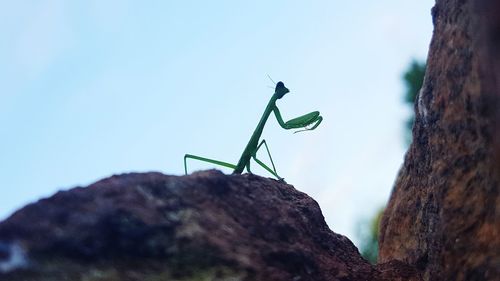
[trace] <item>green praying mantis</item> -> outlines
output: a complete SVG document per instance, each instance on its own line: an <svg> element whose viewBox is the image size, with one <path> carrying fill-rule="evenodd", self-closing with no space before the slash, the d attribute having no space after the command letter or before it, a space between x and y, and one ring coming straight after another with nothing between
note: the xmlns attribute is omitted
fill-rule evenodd
<svg viewBox="0 0 500 281"><path fill-rule="evenodd" d="M323 119L319 112L315 111L290 120L285 123L276 104L277 100L282 98L291 91L285 87L284 83L280 81L276 84L274 93L269 102L256 128L251 137L238 162L236 165L221 161L198 156L189 154L184 155L184 165L186 175L187 173L187 159L192 159L209 163L233 169L233 174L240 174L246 169L251 174L250 166L251 158L258 164L278 179L284 182L284 179L278 175L268 146L265 140L259 141L267 121L273 111L279 124L284 130L297 129L302 129L294 132L294 133L305 131L314 130L319 126ZM272 165L272 169L262 161L257 158L257 152L262 146L264 145L268 154Z"/></svg>

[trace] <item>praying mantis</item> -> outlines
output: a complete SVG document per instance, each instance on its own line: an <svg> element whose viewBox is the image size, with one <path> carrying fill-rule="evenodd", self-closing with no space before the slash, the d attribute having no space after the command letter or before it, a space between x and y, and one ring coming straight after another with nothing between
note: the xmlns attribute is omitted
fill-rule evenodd
<svg viewBox="0 0 500 281"><path fill-rule="evenodd" d="M277 172L269 149L265 140L259 141L263 132L266 122L273 111L280 126L285 130L296 129L302 129L294 132L294 133L305 131L314 130L319 126L323 119L318 110L290 120L285 123L276 104L277 100L283 98L286 94L290 92L288 88L286 88L283 82L280 81L276 84L274 93L269 102L256 128L236 165L221 161L198 156L189 154L184 155L184 162L185 174L187 174L187 159L191 159L205 162L233 169L233 174L240 174L246 169L251 174L250 163L252 159L258 164L274 176L280 181L284 181L284 178L280 177ZM258 158L257 157L257 152L262 146L264 145L272 165L272 169Z"/></svg>

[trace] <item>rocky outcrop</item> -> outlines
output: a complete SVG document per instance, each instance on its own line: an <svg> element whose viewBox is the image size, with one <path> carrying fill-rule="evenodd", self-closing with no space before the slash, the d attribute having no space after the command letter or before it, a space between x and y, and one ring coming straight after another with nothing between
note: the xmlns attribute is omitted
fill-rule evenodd
<svg viewBox="0 0 500 281"><path fill-rule="evenodd" d="M354 245L345 237L331 231L326 224L317 203L307 195L282 182L251 175L225 175L215 170L181 177L164 175L159 173L131 174L110 177L84 188L80 187L58 193L53 196L25 207L0 224L0 265L0 280L211 280L404 280L419 280L416 271L405 263L393 261L375 268L362 259Z"/></svg>
<svg viewBox="0 0 500 281"><path fill-rule="evenodd" d="M498 112L499 50L499 1L438 0L432 12L435 28L428 59L424 84L415 104L416 119L413 130L413 142L408 152L381 223L380 261L384 262L395 259L411 264L421 271L425 280L500 280L500 211L498 145L497 116Z"/></svg>

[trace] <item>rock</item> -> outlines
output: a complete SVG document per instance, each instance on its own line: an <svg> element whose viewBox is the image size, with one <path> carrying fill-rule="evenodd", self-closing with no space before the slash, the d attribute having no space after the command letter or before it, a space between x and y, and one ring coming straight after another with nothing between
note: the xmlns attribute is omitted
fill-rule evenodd
<svg viewBox="0 0 500 281"><path fill-rule="evenodd" d="M25 207L0 224L0 240L6 253L0 256L0 264L12 258L11 245L17 245L22 254L23 264L0 273L0 280L240 280L418 280L418 273L411 267L400 262L388 263L379 267L374 267L362 259L355 246L345 237L331 231L326 224L318 204L310 197L281 182L252 175L225 175L215 170L181 177L164 175L159 173L127 174L110 177L84 188L80 187L57 193L51 197Z"/></svg>
<svg viewBox="0 0 500 281"><path fill-rule="evenodd" d="M413 129L413 142L407 154L381 223L379 261L384 262L396 259L410 264L423 273L424 280L500 280L500 207L498 151L498 98L500 94L499 81L499 5L499 1L438 0L433 10L433 16L435 28L428 59L424 84L415 104L416 120Z"/></svg>

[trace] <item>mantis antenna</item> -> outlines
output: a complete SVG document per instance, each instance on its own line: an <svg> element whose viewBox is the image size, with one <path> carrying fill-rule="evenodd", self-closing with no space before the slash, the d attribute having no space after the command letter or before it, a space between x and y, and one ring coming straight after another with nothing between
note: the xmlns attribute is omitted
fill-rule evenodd
<svg viewBox="0 0 500 281"><path fill-rule="evenodd" d="M285 122L282 117L280 112L276 104L277 101L286 95L289 91L282 82L275 83L268 74L269 79L276 85L275 88L274 93L266 108L262 117L241 156L239 161L236 165L218 160L206 158L189 154L184 155L184 165L186 175L187 173L187 159L202 161L232 169L233 169L233 174L240 174L246 169L250 174L250 163L252 159L267 171L280 180L284 181L283 178L278 175L270 152L267 144L264 139L260 140L262 134L266 123L273 112L280 126L285 130L296 129L303 129L295 132L308 131L316 129L322 121L323 118L318 111L312 112ZM257 158L257 153L263 144L271 162L271 167L266 164Z"/></svg>
<svg viewBox="0 0 500 281"><path fill-rule="evenodd" d="M275 86L276 84L276 82L271 78L269 74L267 74L268 77Z"/></svg>

